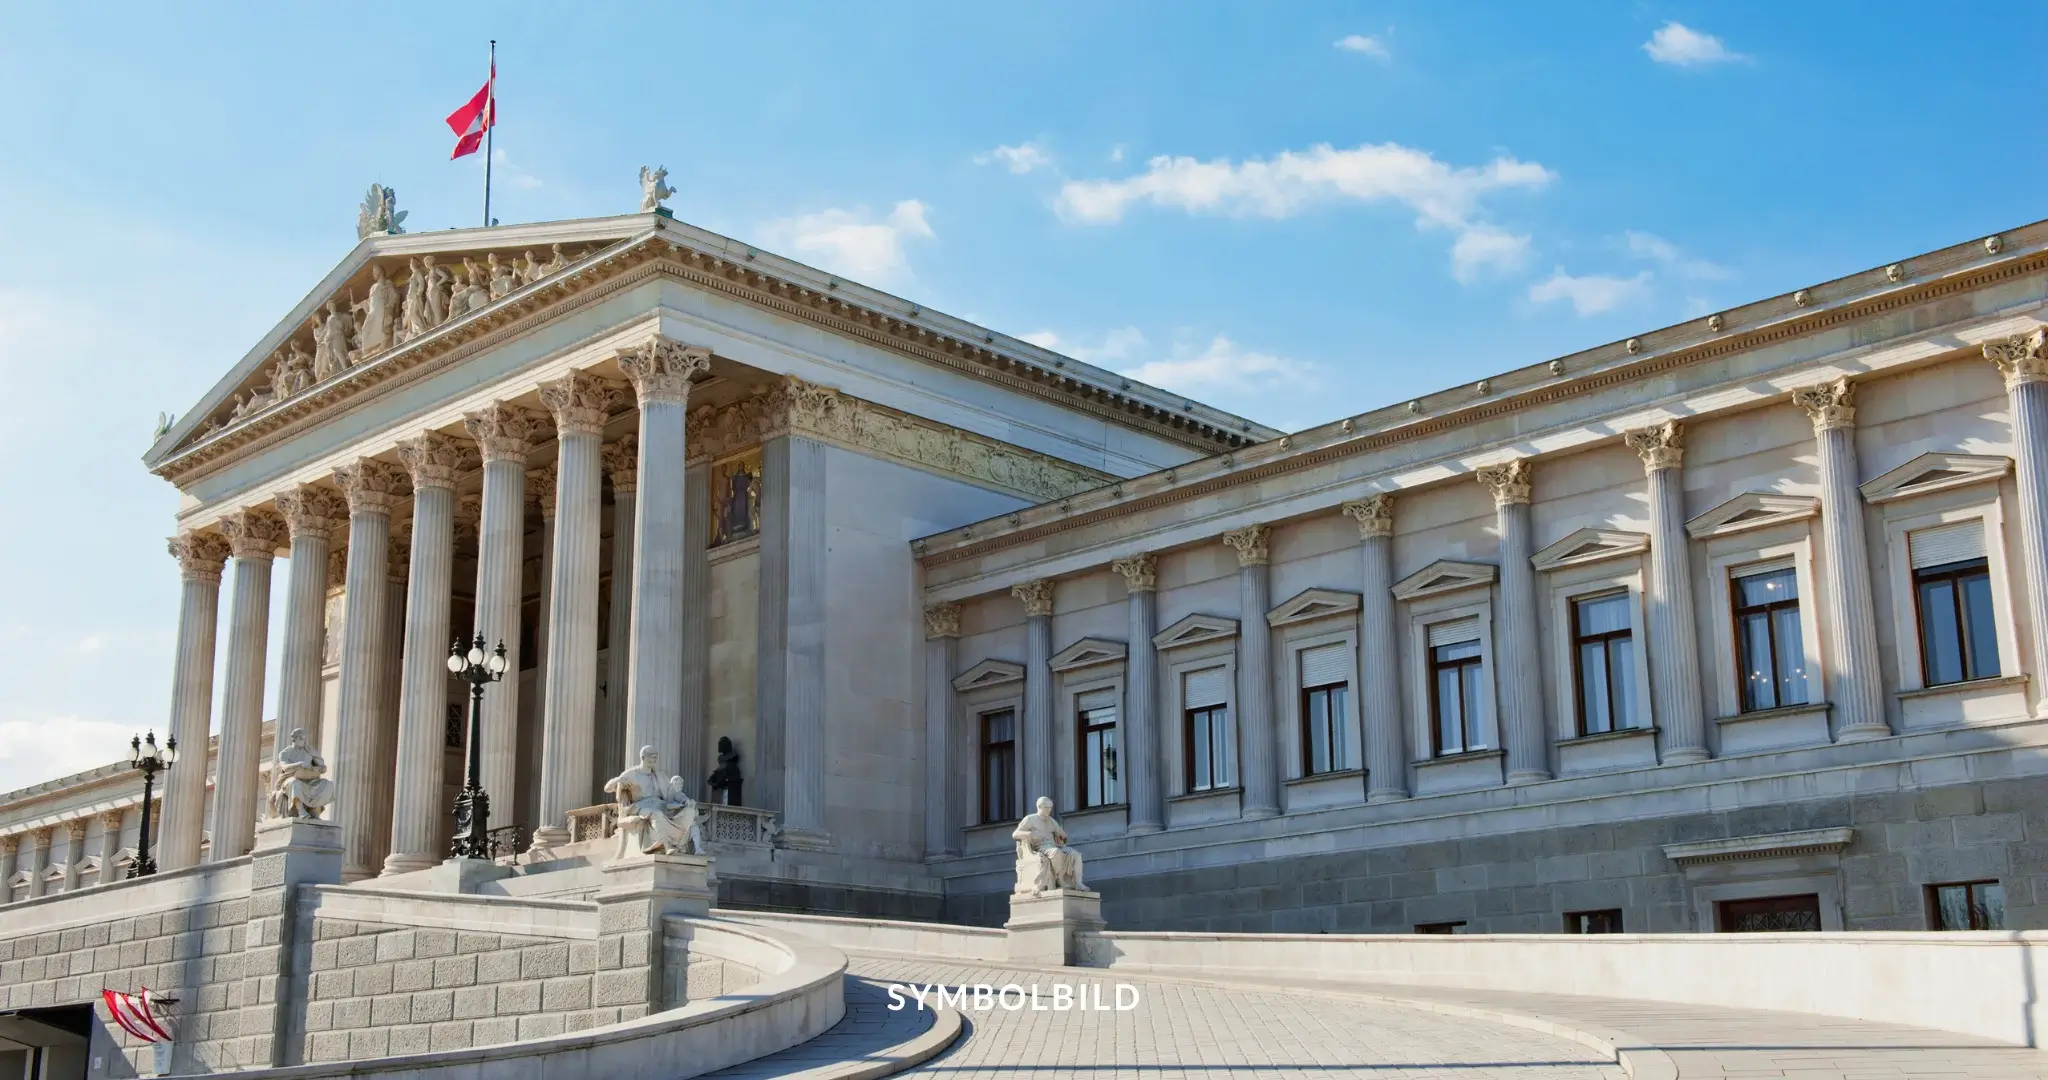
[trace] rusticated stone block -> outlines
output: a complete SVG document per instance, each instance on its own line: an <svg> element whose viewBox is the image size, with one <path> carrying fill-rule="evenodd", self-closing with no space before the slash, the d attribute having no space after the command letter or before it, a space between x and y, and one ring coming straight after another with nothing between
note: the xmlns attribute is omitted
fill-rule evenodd
<svg viewBox="0 0 2048 1080"><path fill-rule="evenodd" d="M416 1024L445 1022L452 1019L453 1007L453 990L431 990L416 993L411 996L411 1022Z"/></svg>
<svg viewBox="0 0 2048 1080"><path fill-rule="evenodd" d="M543 1010L551 1012L563 1012L587 1009L591 1003L591 984L588 976L566 976L547 980L543 983L541 1006Z"/></svg>
<svg viewBox="0 0 2048 1080"><path fill-rule="evenodd" d="M568 946L564 943L539 946L522 950L520 972L522 979L543 979L565 975L567 971Z"/></svg>

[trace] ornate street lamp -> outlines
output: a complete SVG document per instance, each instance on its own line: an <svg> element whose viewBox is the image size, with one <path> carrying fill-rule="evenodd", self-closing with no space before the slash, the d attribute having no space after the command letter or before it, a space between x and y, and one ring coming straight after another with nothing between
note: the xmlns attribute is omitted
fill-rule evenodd
<svg viewBox="0 0 2048 1080"><path fill-rule="evenodd" d="M145 786L137 856L127 876L132 879L154 874L158 868L151 852L151 826L150 809L153 798L153 786L156 775L169 769L177 760L177 744L174 736L168 738L160 751L152 730L144 737L137 737L131 740L131 767L141 771L145 778Z"/></svg>
<svg viewBox="0 0 2048 1080"><path fill-rule="evenodd" d="M462 641L456 640L447 661L447 670L471 684L471 702L465 782L455 801L452 855L459 858L489 859L491 855L489 836L489 799L480 782L481 707L485 685L501 680L507 667L505 646L501 640L494 653L485 654L485 638L479 633L465 653Z"/></svg>

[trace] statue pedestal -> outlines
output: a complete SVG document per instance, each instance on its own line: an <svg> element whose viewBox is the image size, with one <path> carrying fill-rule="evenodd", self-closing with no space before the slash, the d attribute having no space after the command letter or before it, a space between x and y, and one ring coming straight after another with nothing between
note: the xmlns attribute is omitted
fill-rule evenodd
<svg viewBox="0 0 2048 1080"><path fill-rule="evenodd" d="M1008 957L1011 962L1039 966L1070 966L1078 961L1078 937L1084 931L1100 931L1106 927L1100 912L1100 894L1092 891L1072 890L1049 890L1041 893L1013 893L1010 898L1010 918L1003 926L1008 933Z"/></svg>
<svg viewBox="0 0 2048 1080"><path fill-rule="evenodd" d="M595 896L599 915L598 970L593 977L592 1004L596 1007L620 1007L622 1019L630 1020L683 1002L668 978L671 945L687 950L686 938L669 939L664 921L670 916L703 917L715 901L710 857L657 854L618 859L602 867L603 885ZM686 953L678 959L686 970Z"/></svg>
<svg viewBox="0 0 2048 1080"><path fill-rule="evenodd" d="M594 898L600 906L637 905L654 921L665 915L701 916L707 914L715 899L711 859L706 856L686 856L655 854L631 856L613 861L601 867L604 884Z"/></svg>
<svg viewBox="0 0 2048 1080"><path fill-rule="evenodd" d="M331 853L338 859L343 849L340 828L335 822L315 819L274 817L258 822L252 853L272 853L288 849L309 854Z"/></svg>

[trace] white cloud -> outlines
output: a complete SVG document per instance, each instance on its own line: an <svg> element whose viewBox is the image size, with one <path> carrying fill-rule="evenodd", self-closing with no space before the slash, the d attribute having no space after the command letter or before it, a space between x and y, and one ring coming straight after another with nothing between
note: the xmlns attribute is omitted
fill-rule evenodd
<svg viewBox="0 0 2048 1080"><path fill-rule="evenodd" d="M1559 266L1550 278L1531 286L1527 297L1533 302L1541 304L1568 299L1577 314L1583 317L1605 313L1625 304L1647 298L1652 275L1646 270L1629 279L1605 275L1570 276Z"/></svg>
<svg viewBox="0 0 2048 1080"><path fill-rule="evenodd" d="M497 148L493 154L494 172L506 182L523 190L534 190L544 187L544 181L510 161L505 150Z"/></svg>
<svg viewBox="0 0 2048 1080"><path fill-rule="evenodd" d="M1748 59L1743 55L1729 51L1718 37L1695 30L1671 20L1654 32L1651 39L1641 47L1656 62L1681 67L1702 66Z"/></svg>
<svg viewBox="0 0 2048 1080"><path fill-rule="evenodd" d="M1313 390L1319 385L1312 365L1273 354L1246 349L1219 333L1204 348L1177 347L1169 357L1147 361L1120 372L1133 379L1197 398L1205 394L1267 391L1278 389Z"/></svg>
<svg viewBox="0 0 2048 1080"><path fill-rule="evenodd" d="M1515 234L1487 225L1476 225L1461 231L1452 248L1453 275L1460 283L1469 284L1477 280L1487 271L1507 273L1521 269L1527 262L1532 240L1528 235Z"/></svg>
<svg viewBox="0 0 2048 1080"><path fill-rule="evenodd" d="M1732 270L1709 261L1690 257L1676 245L1653 234L1636 231L1624 233L1624 239L1631 256L1663 265L1682 277L1694 280L1726 280L1735 276Z"/></svg>
<svg viewBox="0 0 2048 1080"><path fill-rule="evenodd" d="M1051 330L1043 330L1021 335L1021 340L1095 365L1115 365L1136 358L1149 345L1145 335L1135 327L1122 327L1108 332L1100 344L1091 346L1077 341L1069 342Z"/></svg>
<svg viewBox="0 0 2048 1080"><path fill-rule="evenodd" d="M908 277L909 266L904 249L905 240L934 240L936 235L925 218L925 205L915 199L898 202L886 217L877 219L864 210L832 209L773 222L766 229L772 242L816 259L821 267L868 284L896 283Z"/></svg>
<svg viewBox="0 0 2048 1080"><path fill-rule="evenodd" d="M104 636L100 634L93 634L87 636L79 641L77 648L81 654L91 654L98 653L104 646Z"/></svg>
<svg viewBox="0 0 2048 1080"><path fill-rule="evenodd" d="M1000 163L1012 174L1023 175L1053 165L1054 159L1043 146L1035 142L1026 142L1015 146L1000 145L987 153L977 156L974 160L976 164Z"/></svg>
<svg viewBox="0 0 2048 1080"><path fill-rule="evenodd" d="M0 720L0 791L7 791L109 764L122 757L133 734L131 727L107 721L89 721L76 716Z"/></svg>
<svg viewBox="0 0 2048 1080"><path fill-rule="evenodd" d="M1350 34L1334 43L1338 49L1370 56L1380 59L1390 59L1390 54L1384 42L1380 39L1372 36L1359 34Z"/></svg>

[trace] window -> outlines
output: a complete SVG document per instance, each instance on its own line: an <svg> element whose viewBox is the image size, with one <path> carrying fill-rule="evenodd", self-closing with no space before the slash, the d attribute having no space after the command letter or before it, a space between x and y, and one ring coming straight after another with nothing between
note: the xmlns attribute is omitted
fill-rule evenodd
<svg viewBox="0 0 2048 1080"><path fill-rule="evenodd" d="M1606 909L1593 911L1571 912L1564 914L1564 932L1570 934L1617 934L1623 932L1621 909Z"/></svg>
<svg viewBox="0 0 2048 1080"><path fill-rule="evenodd" d="M1227 703L1229 684L1227 670L1219 667L1188 673L1183 682L1183 741L1186 788L1190 793L1234 787L1234 746Z"/></svg>
<svg viewBox="0 0 2048 1080"><path fill-rule="evenodd" d="M1924 685L1930 686L1994 677L2000 673L1991 589L1982 519L1974 519L1911 533L1909 539Z"/></svg>
<svg viewBox="0 0 2048 1080"><path fill-rule="evenodd" d="M1622 592L1571 601L1571 610L1575 681L1578 707L1578 733L1583 736L1638 726L1634 681L1634 653L1629 596Z"/></svg>
<svg viewBox="0 0 2048 1080"><path fill-rule="evenodd" d="M1456 921L1416 924L1414 928L1414 934L1445 935L1460 934L1467 923L1463 920Z"/></svg>
<svg viewBox="0 0 2048 1080"><path fill-rule="evenodd" d="M1080 809L1120 804L1117 717L1114 691L1102 691L1081 696L1077 721L1079 780L1077 786Z"/></svg>
<svg viewBox="0 0 2048 1080"><path fill-rule="evenodd" d="M1737 573L1732 586L1742 711L1751 712L1803 704L1809 702L1796 575L1792 567L1784 566Z"/></svg>
<svg viewBox="0 0 2048 1080"><path fill-rule="evenodd" d="M1482 655L1476 619L1429 627L1429 674L1433 751L1437 757L1486 748L1480 726L1483 706Z"/></svg>
<svg viewBox="0 0 2048 1080"><path fill-rule="evenodd" d="M1347 711L1349 672L1349 647L1343 643L1304 649L1299 653L1302 771L1304 776L1338 771L1355 767L1348 734Z"/></svg>
<svg viewBox="0 0 2048 1080"><path fill-rule="evenodd" d="M2004 901L2002 885L1996 881L1932 885L1928 888L1927 908L1929 912L1931 928L1935 930L2004 930Z"/></svg>
<svg viewBox="0 0 2048 1080"><path fill-rule="evenodd" d="M1761 932L1818 932L1822 929L1818 894L1804 894L1752 899L1722 901L1717 906L1717 929L1724 933Z"/></svg>
<svg viewBox="0 0 2048 1080"><path fill-rule="evenodd" d="M1005 709L981 715L981 752L980 756L982 822L987 823L1018 818L1015 769L1016 751L1014 710Z"/></svg>

